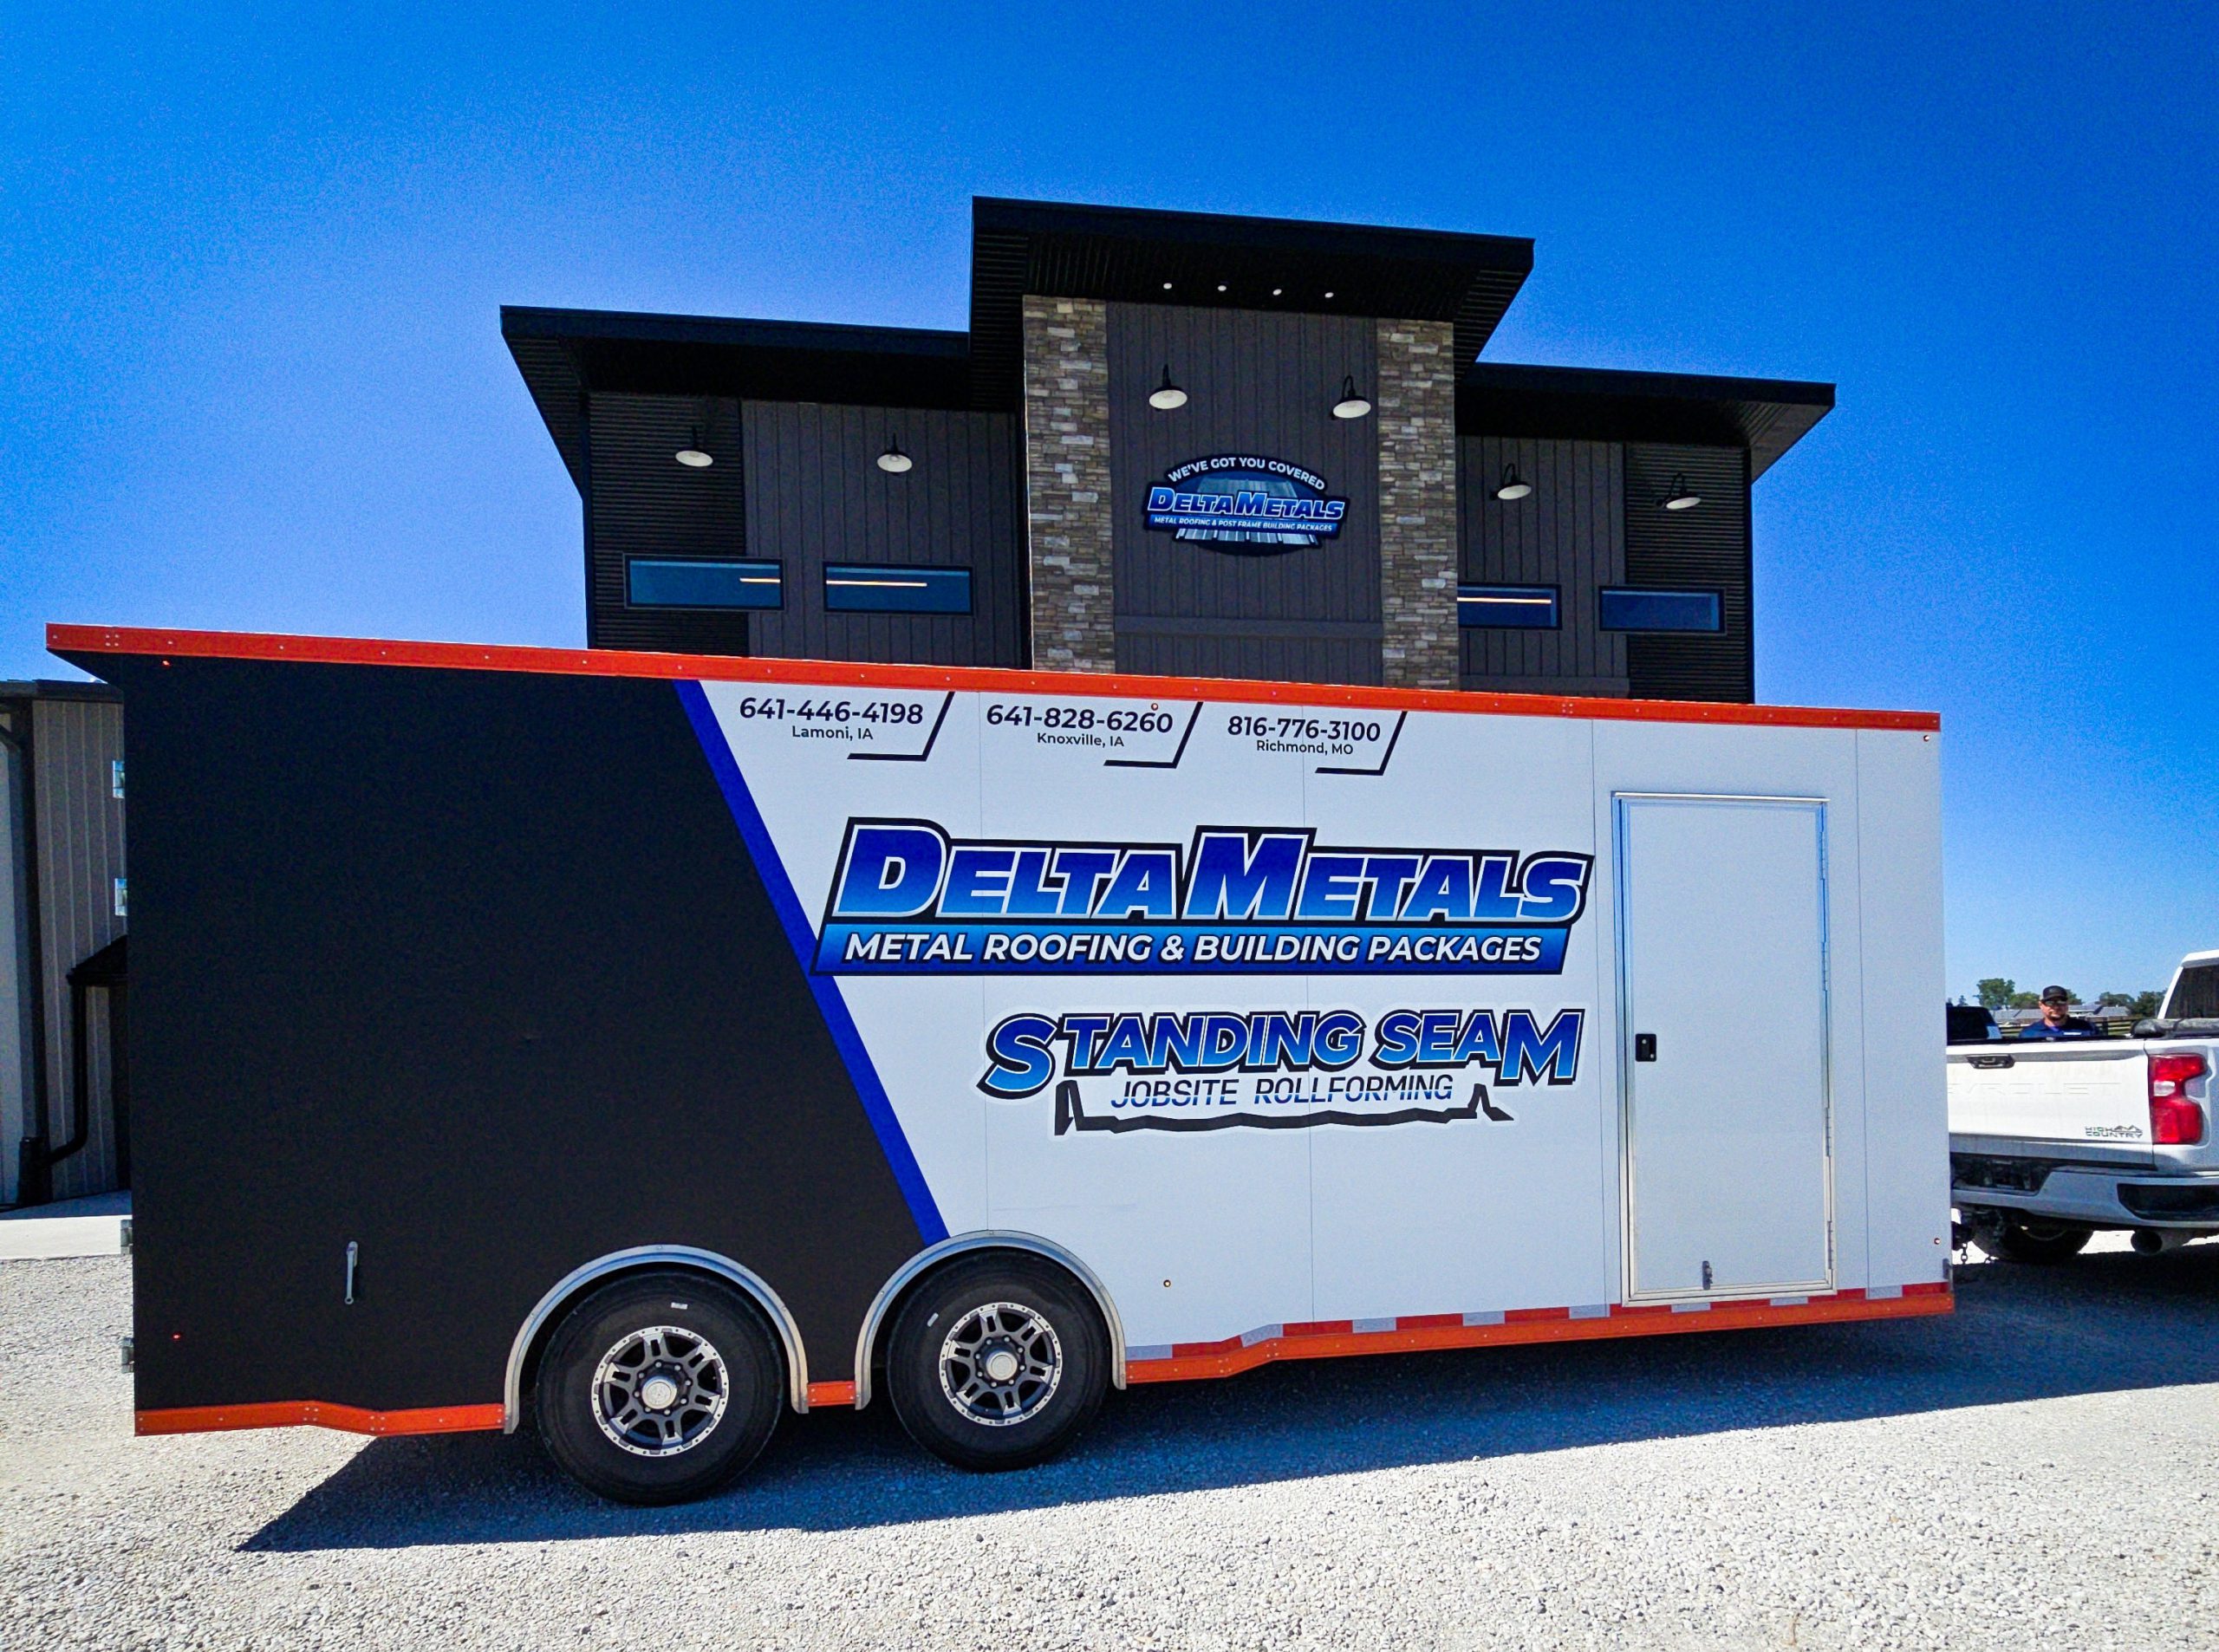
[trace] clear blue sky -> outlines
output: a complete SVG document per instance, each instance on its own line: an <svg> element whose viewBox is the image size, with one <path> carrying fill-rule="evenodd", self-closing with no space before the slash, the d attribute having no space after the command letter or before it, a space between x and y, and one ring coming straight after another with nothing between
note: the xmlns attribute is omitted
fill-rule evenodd
<svg viewBox="0 0 2219 1652"><path fill-rule="evenodd" d="M2219 946L2219 608L2212 508L2219 492L2219 8L2191 5L1806 6L866 7L438 8L418 18L348 8L36 7L14 0L0 26L0 677L62 673L41 645L49 619L575 645L583 636L578 501L498 335L502 302L958 328L967 324L968 197L988 193L1531 235L1537 266L1489 358L1836 380L1839 406L1757 490L1759 686L1764 699L1939 709L1945 719L1950 986L1993 972L2093 991L2159 985L2183 948Z"/></svg>

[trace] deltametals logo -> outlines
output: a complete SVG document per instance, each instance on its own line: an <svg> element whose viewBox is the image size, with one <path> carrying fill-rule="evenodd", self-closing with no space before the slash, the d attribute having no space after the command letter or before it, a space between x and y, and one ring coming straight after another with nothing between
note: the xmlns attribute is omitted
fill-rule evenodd
<svg viewBox="0 0 2219 1652"><path fill-rule="evenodd" d="M1164 481L1151 487L1147 497L1147 528L1231 554L1255 556L1279 555L1338 537L1349 501L1330 494L1324 478L1297 465L1258 455L1224 454L1191 460L1167 471Z"/></svg>

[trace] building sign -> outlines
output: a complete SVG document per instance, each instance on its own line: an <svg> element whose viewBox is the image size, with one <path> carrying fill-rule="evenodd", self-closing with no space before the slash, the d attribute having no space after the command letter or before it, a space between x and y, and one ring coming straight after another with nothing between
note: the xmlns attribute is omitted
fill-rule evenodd
<svg viewBox="0 0 2219 1652"><path fill-rule="evenodd" d="M1347 508L1347 499L1329 495L1324 478L1285 461L1253 455L1225 454L1191 460L1167 471L1164 481L1149 488L1147 503L1147 529L1173 534L1178 540L1200 542L1232 555L1277 555L1337 537Z"/></svg>

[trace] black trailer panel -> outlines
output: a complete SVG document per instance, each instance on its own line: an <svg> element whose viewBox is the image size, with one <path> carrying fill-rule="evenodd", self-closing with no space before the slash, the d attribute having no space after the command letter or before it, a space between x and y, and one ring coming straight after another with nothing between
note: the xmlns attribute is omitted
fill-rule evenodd
<svg viewBox="0 0 2219 1652"><path fill-rule="evenodd" d="M671 683L608 678L187 658L102 657L96 666L129 700L135 998L132 1035L140 1170L135 1197L138 1408L143 1412L337 1399L382 1411L496 1402L516 1332L553 1283L594 1258L678 1237L763 1269L793 1314L814 1380L849 1379L856 1328L880 1285L925 1242ZM745 1190L700 1174L703 1164L745 1167Z"/></svg>

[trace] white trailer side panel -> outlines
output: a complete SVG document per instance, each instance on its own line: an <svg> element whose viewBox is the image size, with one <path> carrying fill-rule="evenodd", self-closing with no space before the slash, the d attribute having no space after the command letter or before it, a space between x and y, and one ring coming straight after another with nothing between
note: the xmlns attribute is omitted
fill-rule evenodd
<svg viewBox="0 0 2219 1652"><path fill-rule="evenodd" d="M1384 1128L1311 1130L1317 1289L1310 1319L1369 1321L1396 1316L1604 1304L1611 1297L1602 1148L1610 1134L1610 1060L1590 1029L1576 1078L1566 1083L1492 1085L1491 1099L1511 1120ZM1323 843L1378 841L1497 849L1532 844L1595 853L1589 801L1593 784L1592 725L1578 720L1417 713L1407 721L1387 777L1311 776L1306 818ZM1572 929L1560 975L1306 978L1313 1005L1352 1005L1375 1024L1400 1004L1526 1009L1544 1026L1568 1010L1591 1015L1607 950L1607 901L1591 886L1587 914Z"/></svg>
<svg viewBox="0 0 2219 1652"><path fill-rule="evenodd" d="M1881 1287L1946 1278L1950 1195L1945 1066L1936 1056L1927 1007L1946 997L1943 962L1940 734L1929 732L1861 729L1857 735L1859 783L1860 902L1864 935L1863 981L1870 1011L1864 1020L1866 1278Z"/></svg>
<svg viewBox="0 0 2219 1652"><path fill-rule="evenodd" d="M811 953L905 1139L946 1231L1027 1232L1070 1249L1106 1283L1136 1359L1324 1322L1373 1328L1424 1315L1483 1322L1532 1311L1599 1316L1641 1297L1703 1303L1938 1280L1947 1189L1938 1050L1923 1018L1869 1024L1868 1003L1928 1004L1939 988L1938 835L1931 739L1850 729L1411 712L954 690L843 688L844 722L799 715L813 691L713 682L703 689L794 898L796 947ZM1637 1026L1623 1023L1617 821L1630 797L1794 799L1814 886L1786 933L1793 868L1745 899L1748 857L1793 845L1691 839L1632 868L1668 924L1709 923L1705 946L1658 956L1713 961L1714 992L1680 991L1674 1047L1690 1075L1674 1106L1717 1114L1651 1167L1685 1213L1710 1200L1746 1227L1708 1285L1695 1259L1637 1291L1628 1277L1627 1075ZM1081 935L1159 947L1152 963L992 959L970 948L1071 945ZM1248 1055L1230 1069L1163 1055L1206 1014L1248 1031ZM1346 1060L1257 1043L1271 1018L1359 1029ZM1253 969L1204 963L1206 946L1353 946ZM1486 934L1499 955L1461 966L1396 963L1416 940L1474 946ZM1795 1045L1799 1113L1767 1131L1778 1046ZM1235 875L1198 908L1205 865L1231 836Z"/></svg>

